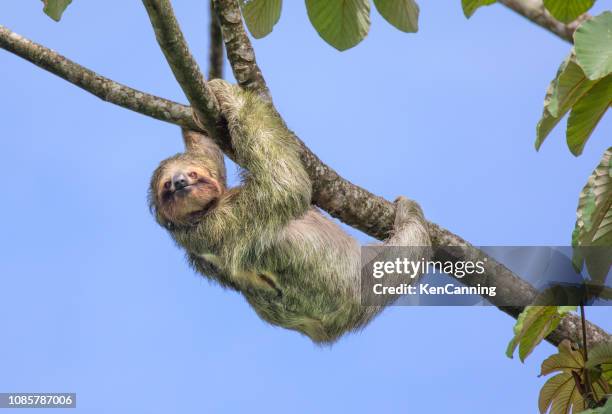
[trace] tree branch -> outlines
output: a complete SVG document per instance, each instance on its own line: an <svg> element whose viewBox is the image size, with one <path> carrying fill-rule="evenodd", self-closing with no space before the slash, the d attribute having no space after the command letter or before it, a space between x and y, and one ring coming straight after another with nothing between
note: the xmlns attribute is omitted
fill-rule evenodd
<svg viewBox="0 0 612 414"><path fill-rule="evenodd" d="M214 9L218 17L222 32L224 41L235 79L242 88L257 93L260 97L268 102L272 102L272 97L261 71L256 62L255 54L249 39L243 27L241 11L237 2L224 0L212 0Z"/></svg>
<svg viewBox="0 0 612 414"><path fill-rule="evenodd" d="M567 24L561 22L555 19L544 7L542 0L498 0L498 2L511 9L536 24L542 27L556 35L562 39L567 41L573 44L573 34L578 26L584 21L592 17L585 13L572 22Z"/></svg>
<svg viewBox="0 0 612 414"><path fill-rule="evenodd" d="M191 108L168 100L133 89L104 77L82 66L47 48L23 37L0 24L0 48L12 53L100 98L104 101L111 103L156 119L189 128L198 128L193 119Z"/></svg>
<svg viewBox="0 0 612 414"><path fill-rule="evenodd" d="M11 52L107 101L148 116L194 130L201 130L193 120L190 108L174 102L140 92L107 79L75 63L40 45L34 43L0 26L0 47ZM333 169L322 163L302 142L304 163L313 181L315 190L313 201L339 219L379 239L386 237L391 227L394 214L393 204L343 179ZM473 247L459 237L433 223L428 224L433 243L436 247L436 258L440 260L480 260L487 256L481 251ZM532 287L495 260L488 258L487 270L490 284L498 286L499 297L511 302L515 298L528 300L534 297L535 291ZM562 321L559 327L547 339L555 345L565 338L575 341L580 339L579 319L571 316ZM609 339L608 334L597 326L589 324L588 329L589 343L593 344ZM499 308L515 317L520 313L521 307L509 307L497 302ZM444 249L448 246L466 246L465 254L459 258L451 249ZM231 156L231 148L227 147L228 137L224 135L218 142L222 143L227 154ZM462 282L470 282L465 277Z"/></svg>
<svg viewBox="0 0 612 414"><path fill-rule="evenodd" d="M219 23L214 9L213 0L209 0L210 5L209 42L210 40L209 51L209 62L208 79L223 78L224 55L223 40Z"/></svg>
<svg viewBox="0 0 612 414"><path fill-rule="evenodd" d="M191 54L176 19L169 0L142 0L151 21L159 45L166 58L177 81L183 90L198 119L206 128L212 136L218 136L222 133L217 126L220 120L217 100L208 87L199 66Z"/></svg>
<svg viewBox="0 0 612 414"><path fill-rule="evenodd" d="M313 201L333 216L348 224L380 239L385 238L391 230L394 207L391 203L343 179L332 169L324 164L294 134L294 138L302 145L302 159L313 183ZM518 306L505 306L510 303L528 303L537 296L535 289L504 266L452 233L430 222L429 229L431 238L436 250L435 257L440 260L463 261L473 261L482 260L487 263L486 272L489 286L496 286L499 296L489 299L493 304L516 318L522 309ZM239 7L236 0L214 0L214 5L221 27L229 60L236 78L243 87L256 92L263 98L271 96L255 58L255 54L243 24ZM168 0L143 0L143 2L160 3L153 11L159 14L152 16L152 25L157 25L156 30L159 39L170 38L178 39L175 48L181 52L176 55L165 50L164 55L174 57L169 61L180 84L189 88L193 81L189 80L193 60L174 16ZM590 326L591 340L596 341L607 339L608 335L598 327ZM570 338L574 341L581 339L579 330L570 332L556 331L552 337ZM460 280L467 285L476 284L476 279ZM460 253L457 257L458 249L450 249L446 246L461 246ZM169 47L160 41L160 48ZM159 24L166 19L170 24ZM181 55L184 60L184 66L180 61Z"/></svg>

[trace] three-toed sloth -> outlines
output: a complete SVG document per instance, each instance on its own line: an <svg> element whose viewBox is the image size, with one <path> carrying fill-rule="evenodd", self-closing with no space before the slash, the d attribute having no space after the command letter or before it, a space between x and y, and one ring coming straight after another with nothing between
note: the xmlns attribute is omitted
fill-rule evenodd
<svg viewBox="0 0 612 414"><path fill-rule="evenodd" d="M237 162L244 167L241 186L227 188L223 155L215 144L204 135L187 131L183 133L188 150L163 161L153 174L150 190L150 204L156 219L186 251L191 264L201 274L215 280L223 286L241 292L261 318L273 324L301 332L317 343L331 343L345 333L363 327L381 310L383 306L363 306L360 293L360 248L359 243L311 204L311 183L300 159L298 146L283 122L270 105L262 101L255 95L221 80L215 80L208 83L219 103L221 112L227 123ZM396 246L431 246L422 212L415 202L401 197L396 200L395 230L385 244ZM416 248L409 259L419 260L424 253Z"/></svg>

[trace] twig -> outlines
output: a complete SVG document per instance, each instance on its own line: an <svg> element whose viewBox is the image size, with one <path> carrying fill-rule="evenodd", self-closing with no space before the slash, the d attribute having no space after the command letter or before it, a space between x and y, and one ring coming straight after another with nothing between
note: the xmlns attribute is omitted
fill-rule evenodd
<svg viewBox="0 0 612 414"><path fill-rule="evenodd" d="M542 27L556 35L562 39L567 41L573 44L573 34L578 26L584 21L592 17L585 13L572 22L567 24L561 22L557 20L545 9L542 0L498 0L498 2L506 6L536 24Z"/></svg>
<svg viewBox="0 0 612 414"><path fill-rule="evenodd" d="M584 397L587 404L588 408L595 408L597 404L594 398L593 389L589 370L585 368L584 371ZM580 306L580 313L582 333L582 344L584 361L585 365L588 361L588 345L586 329L586 325L585 308L583 303L581 301Z"/></svg>
<svg viewBox="0 0 612 414"><path fill-rule="evenodd" d="M261 71L257 64L255 54L246 32L243 28L241 12L238 3L233 0L213 0L214 9L218 17L222 32L229 60L230 60L234 76L241 87L256 93L264 100L271 102L272 98Z"/></svg>
<svg viewBox="0 0 612 414"><path fill-rule="evenodd" d="M209 49L209 62L208 79L223 78L223 69L224 57L223 40L219 23L214 10L213 0L209 0L210 4L209 42L210 42Z"/></svg>
<svg viewBox="0 0 612 414"><path fill-rule="evenodd" d="M102 76L70 60L50 49L29 40L5 27L0 24L0 48L12 53L96 96L102 100L159 120L194 129L199 129L192 118L192 111L190 107L134 89Z"/></svg>
<svg viewBox="0 0 612 414"><path fill-rule="evenodd" d="M218 103L206 83L198 64L190 53L171 6L169 0L142 0L154 28L157 41L169 64L175 77L185 94L199 120L212 135L219 135L216 126L219 121Z"/></svg>

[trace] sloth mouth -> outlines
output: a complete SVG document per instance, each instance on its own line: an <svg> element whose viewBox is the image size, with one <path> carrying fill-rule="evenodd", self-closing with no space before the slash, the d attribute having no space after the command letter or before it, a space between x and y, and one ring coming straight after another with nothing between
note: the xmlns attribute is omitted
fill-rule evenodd
<svg viewBox="0 0 612 414"><path fill-rule="evenodd" d="M193 184L191 184L181 188L174 191L173 194L180 196L184 196L188 194L194 187L195 185Z"/></svg>

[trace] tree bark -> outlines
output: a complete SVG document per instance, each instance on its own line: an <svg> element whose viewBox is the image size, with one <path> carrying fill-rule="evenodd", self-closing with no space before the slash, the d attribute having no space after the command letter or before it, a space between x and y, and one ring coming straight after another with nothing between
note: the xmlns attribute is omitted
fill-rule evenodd
<svg viewBox="0 0 612 414"><path fill-rule="evenodd" d="M577 18L576 20L567 24L561 22L555 19L545 8L542 0L499 0L497 1L536 24L542 27L566 41L573 43L573 35L577 27L584 21L592 17L586 13Z"/></svg>
<svg viewBox="0 0 612 414"><path fill-rule="evenodd" d="M209 0L210 4L209 23L209 40L210 44L209 49L209 58L208 79L223 78L224 55L223 40L220 26L216 15L214 11L213 0Z"/></svg>

